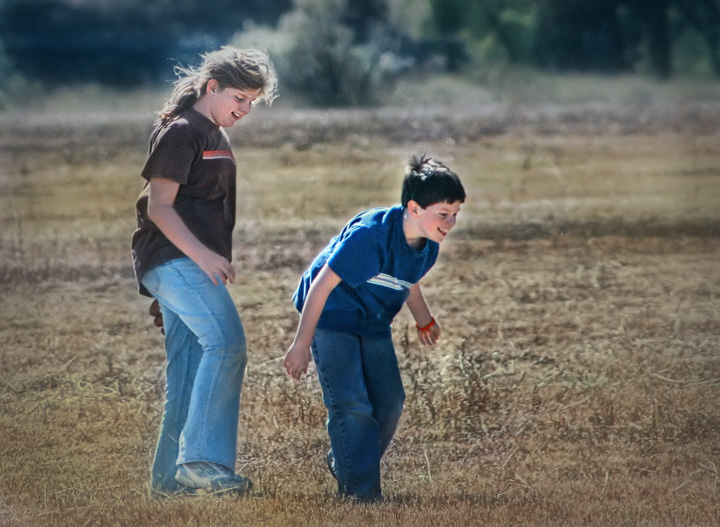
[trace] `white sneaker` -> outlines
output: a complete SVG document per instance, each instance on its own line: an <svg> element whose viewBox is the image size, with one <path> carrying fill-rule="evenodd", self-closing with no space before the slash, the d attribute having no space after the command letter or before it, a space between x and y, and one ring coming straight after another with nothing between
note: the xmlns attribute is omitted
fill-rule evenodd
<svg viewBox="0 0 720 527"><path fill-rule="evenodd" d="M252 481L248 478L234 474L231 470L219 464L208 462L193 462L180 465L176 473L175 480L182 486L194 489L200 489L213 493L230 491L243 493L249 491L252 487Z"/></svg>

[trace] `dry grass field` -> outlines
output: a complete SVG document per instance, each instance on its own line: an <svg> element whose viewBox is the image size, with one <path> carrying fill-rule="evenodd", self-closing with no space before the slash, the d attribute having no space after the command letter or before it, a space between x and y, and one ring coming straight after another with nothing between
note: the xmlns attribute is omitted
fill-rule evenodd
<svg viewBox="0 0 720 527"><path fill-rule="evenodd" d="M74 105L0 115L0 526L440 526L711 526L720 524L720 97L694 101L654 98L630 89L631 96L618 100L530 103L521 98L460 105L452 100L412 107L323 112L277 107L258 110L231 133L238 162L239 202L235 257L238 278L231 289L246 326L250 358L242 402L238 470L254 479L255 490L246 498L214 497L157 500L147 496L146 480L160 418L164 361L162 338L146 313L150 302L136 293L129 257L133 213L155 100L138 99L126 107L107 105L82 114ZM406 310L397 317L394 334L407 394L406 412L384 462L385 503L369 507L335 501L333 481L324 466L325 414L314 370L299 383L288 378L279 365L298 322L289 298L306 263L351 215L370 206L397 203L404 162L415 152L435 155L461 174L470 196L425 285L426 296L444 331L443 338L434 349L419 348Z"/></svg>

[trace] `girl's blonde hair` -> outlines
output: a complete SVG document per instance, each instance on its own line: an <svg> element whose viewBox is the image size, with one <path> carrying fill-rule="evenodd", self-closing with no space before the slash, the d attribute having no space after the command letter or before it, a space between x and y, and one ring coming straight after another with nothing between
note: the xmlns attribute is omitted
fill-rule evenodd
<svg viewBox="0 0 720 527"><path fill-rule="evenodd" d="M204 92L210 79L215 79L221 89L229 87L244 90L261 90L255 102L264 102L269 105L277 96L277 79L274 67L266 54L254 49L239 49L229 46L225 46L218 50L202 55L203 61L198 68L175 66L175 73L178 78L174 84L175 88L172 94L165 102L163 107L158 114L156 125L165 124L184 111L194 105Z"/></svg>

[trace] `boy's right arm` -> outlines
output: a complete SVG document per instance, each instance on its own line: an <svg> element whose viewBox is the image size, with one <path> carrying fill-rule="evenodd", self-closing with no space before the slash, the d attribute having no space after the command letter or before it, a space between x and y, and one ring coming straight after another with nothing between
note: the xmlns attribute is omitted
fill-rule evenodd
<svg viewBox="0 0 720 527"><path fill-rule="evenodd" d="M341 278L326 264L321 270L311 286L304 304L295 338L285 357L283 364L289 375L296 379L300 378L302 374L306 373L311 358L310 349L312 338L328 297L334 288L341 282Z"/></svg>
<svg viewBox="0 0 720 527"><path fill-rule="evenodd" d="M223 256L212 251L199 241L195 235L191 232L173 207L179 188L179 183L165 178L151 178L150 183L150 190L148 206L148 215L168 239L172 243L199 266L211 279L217 285L219 280L224 284L228 281L232 282L235 277L234 269L228 260Z"/></svg>

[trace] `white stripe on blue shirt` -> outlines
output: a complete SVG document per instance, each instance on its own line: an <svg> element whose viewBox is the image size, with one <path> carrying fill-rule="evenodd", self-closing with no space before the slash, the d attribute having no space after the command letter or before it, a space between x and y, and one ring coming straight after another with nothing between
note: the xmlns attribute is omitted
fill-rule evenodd
<svg viewBox="0 0 720 527"><path fill-rule="evenodd" d="M386 274L381 273L367 281L368 283L400 291L411 288L414 284L407 282Z"/></svg>

